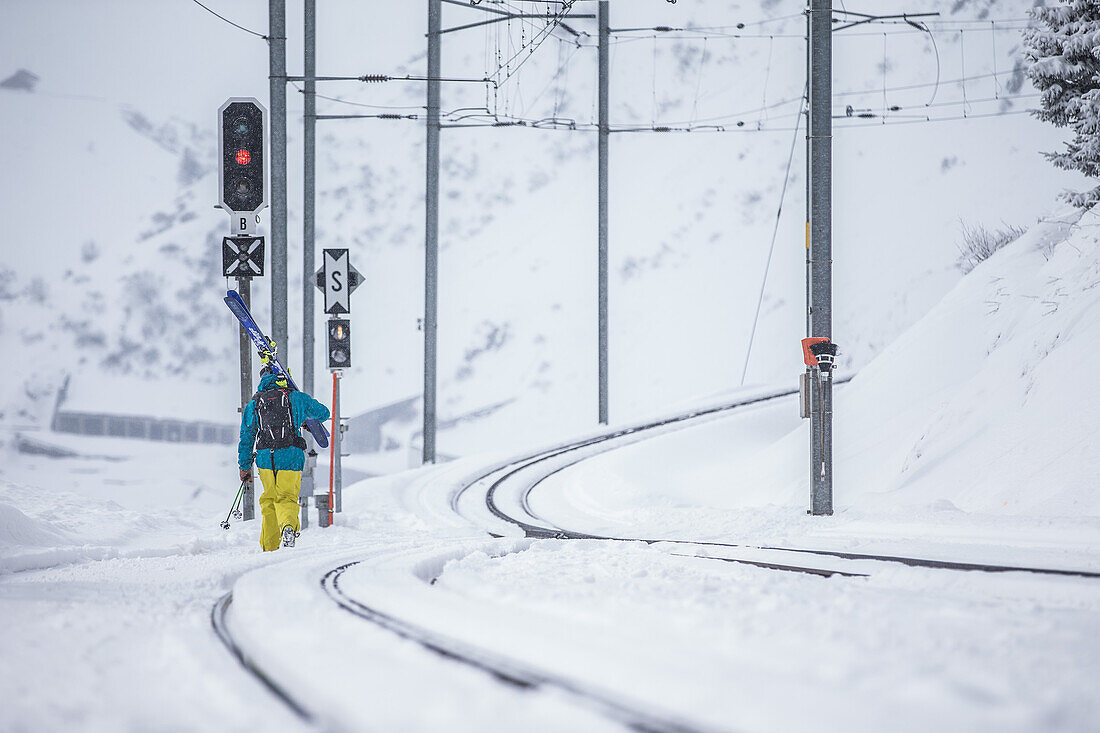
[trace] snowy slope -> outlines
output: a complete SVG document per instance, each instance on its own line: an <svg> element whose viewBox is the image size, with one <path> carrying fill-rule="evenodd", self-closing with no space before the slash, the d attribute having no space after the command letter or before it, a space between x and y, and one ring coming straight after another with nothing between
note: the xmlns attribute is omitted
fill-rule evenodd
<svg viewBox="0 0 1100 733"><path fill-rule="evenodd" d="M54 437L68 457L33 454L9 440L0 465L0 606L21 632L4 642L13 664L0 677L15 728L107 730L119 726L147 727L152 715L170 716L186 727L248 728L257 716L292 729L297 723L230 662L209 631L210 606L224 591L234 590L233 631L255 659L338 728L615 730L616 723L552 690L521 693L345 613L320 592L319 575L355 560L341 587L351 598L491 654L524 662L691 727L720 730L1089 730L1095 717L1097 587L1091 579L945 573L911 568L876 569L871 578L826 579L693 558L643 543L492 541L449 508L449 487L494 459L484 457L347 487L345 511L334 530L306 530L292 555L258 556L254 522L217 530L228 496L233 457L206 446L167 446L153 453L139 444ZM613 451L552 475L532 498L535 511L570 528L750 542L756 540L923 556L1084 569L1100 568L1091 440L1096 418L1077 408L1096 336L1097 213L1060 209L963 278L943 300L837 393L837 516L805 517L805 429L790 398ZM60 700L42 693L58 677L76 692ZM115 683L141 673L140 696Z"/></svg>
<svg viewBox="0 0 1100 733"><path fill-rule="evenodd" d="M214 600L232 589L231 630L250 658L321 717L322 727L344 730L627 730L612 717L554 688L517 689L347 613L322 592L320 576L353 561L339 587L348 598L496 657L510 658L695 730L801 731L944 730L1089 730L1098 710L1092 689L1097 657L1095 620L1100 601L1094 580L949 573L902 567L875 568L872 578L828 579L681 556L683 551L638 543L493 540L448 510L447 488L489 460L466 460L348 487L337 528L305 530L293 552L259 553L254 523L236 523L228 534L217 528L210 495L192 502L175 526L156 511L122 512L89 498L59 493L49 506L9 483L0 502L5 569L23 571L0 575L0 607L17 633L5 636L0 688L11 703L6 716L13 730L155 728L167 720L184 729L247 730L259 722L297 731L301 723L234 662L209 628ZM77 480L91 467L104 478L125 475L121 464L86 458L35 461L54 481ZM39 532L9 533L12 499L27 510ZM1051 544L1066 544L1060 527L1032 520L1027 528ZM218 475L192 445L176 449L192 458L193 477ZM98 536L104 545L74 548L49 560L43 549ZM131 532L111 538L94 526L62 525L76 515ZM128 460L148 470L164 457L136 454ZM66 437L65 443L89 451L94 445ZM932 535L935 525L921 520L915 528ZM38 546L36 557L12 553ZM664 452L665 462L691 456Z"/></svg>
<svg viewBox="0 0 1100 733"><path fill-rule="evenodd" d="M28 358L6 369L5 420L41 423L42 406L67 369L94 384L98 373L142 380L148 386L102 392L102 409L146 413L171 360L196 362L195 374L182 375L198 412L232 422L221 385L233 381L233 323L220 310L216 247L225 222L212 205L212 110L231 93L265 97L265 45L193 6L57 4L39 14L32 2L4 6L0 70L28 67L42 78L35 91L0 94L0 126L26 144L5 149L0 205L6 225L3 332L5 348L25 350ZM800 3L615 4L613 25L711 28L674 40L624 33L613 51L613 118L620 125L687 122L725 125L727 133L616 134L612 144L612 413L616 420L739 384L790 144L804 72ZM890 104L905 107L883 125L848 128L838 119L835 146L836 317L850 366L864 363L951 287L960 221L1030 223L1053 191L1078 180L1047 165L1035 152L1057 146L1060 133L1023 115L981 118L982 113L1023 110L1028 86L1015 68L1024 2L959 2L943 13L934 48L926 35L904 25L836 34L836 107L880 110L884 83ZM592 425L595 411L595 148L591 131L516 129L445 130L440 301L440 410L444 421L478 412L484 417L443 431L443 454L534 444ZM318 246L347 246L370 284L356 292L355 367L344 384L345 411L351 414L418 394L421 388L422 208L423 129L419 121L324 121L319 129ZM489 100L482 85L446 85L443 103L447 110L488 105L502 115L593 121L595 52L559 34L548 39ZM422 71L422 9L402 4L379 11L348 3L326 7L319 17L321 73ZM790 182L747 381L770 382L793 365L790 347L803 333L802 145L796 143ZM522 42L526 30L516 23L447 36L444 62L448 73L475 77L495 68L494 45ZM290 89L290 179L291 365L300 335L300 98ZM326 86L322 93L387 110L319 100L321 113L418 111L424 88L407 84ZM35 255L40 222L57 218L58 199L66 201L62 226L50 229L52 259ZM142 335L166 321L170 333L157 354L137 345ZM233 20L263 30L262 8L233 7ZM137 67L101 50L115 43L152 62ZM968 120L902 125L908 115L959 116ZM256 284L257 312L266 319L269 284ZM288 54L294 68L301 41L292 29ZM131 30L172 26L171 39ZM448 23L481 17L448 7ZM986 30L957 20L1001 19ZM416 425L406 425L398 442L415 442ZM76 71L66 59L74 51L87 61ZM57 261L74 275L57 283ZM749 23L738 38L729 34L736 22ZM577 19L576 28L591 34L593 22Z"/></svg>
<svg viewBox="0 0 1100 733"><path fill-rule="evenodd" d="M235 326L221 303L216 250L226 222L212 204L213 111L229 95L266 96L266 46L188 3L15 1L0 3L0 78L26 67L42 77L37 90L0 92L0 168L0 616L5 730L306 729L225 651L210 628L212 604L232 590L231 627L251 658L321 713L323 726L352 730L619 730L623 725L557 689L518 690L354 617L325 598L319 577L352 560L344 588L352 597L491 654L525 662L699 729L766 731L1090 731L1096 726L1100 593L1094 580L878 568L870 578L820 578L687 556L639 543L494 540L453 509L448 494L463 479L515 450L594 428L594 138L589 131L514 129L445 130L441 305L441 453L495 452L353 485L351 473L380 470L376 456L348 457L345 511L331 530L305 529L294 552L259 553L256 521L219 529L237 486L234 452L217 447L92 439L44 432L61 379L73 374L73 407L235 421ZM1085 185L1040 159L1063 136L1025 116L981 117L1026 108L1016 35L1027 0L887 1L874 10L942 10L935 37L892 25L836 36L838 109L906 108L857 128L839 118L835 139L836 338L857 378L836 392L836 516L806 517L807 427L789 398L616 450L555 474L531 498L537 512L575 530L782 543L981 561L1100 570L1095 412L1088 403L1100 318L1099 212L1045 211L1059 187ZM617 133L612 142L612 414L615 421L737 386L791 142L796 155L747 381L794 387L803 327L802 140L790 127L803 81L801 2L614 3L614 26L707 26L687 40L619 39L614 49L613 114L617 123L722 122L728 133ZM320 131L318 246L347 246L368 283L355 295L356 366L343 385L348 413L420 392L423 129L419 121L328 122ZM320 8L321 73L423 71L423 4L326 3ZM591 121L595 52L570 46L568 35L548 41L500 91L501 114ZM964 277L954 266L961 223L1004 221L1030 231ZM482 75L497 41L520 43L524 28L447 37L447 73ZM300 136L291 124L291 351L299 331ZM331 95L417 114L423 88L403 84L331 89ZM446 87L444 108L495 104L475 85ZM216 3L239 24L264 30L262 4ZM416 424L387 425L386 440L415 446ZM271 294L259 282L256 311L266 320ZM904 115L963 115L967 119L926 123ZM321 99L323 113L367 110ZM480 18L448 5L448 22ZM301 56L292 20L289 58Z"/></svg>
<svg viewBox="0 0 1100 733"><path fill-rule="evenodd" d="M1093 566L1099 533L1100 500L1094 477L1100 467L1092 436L1100 427L1094 412L1086 408L1100 318L1096 289L1100 267L1096 232L1097 210L1083 213L1063 206L965 276L946 297L835 394L835 518L827 520L799 516L808 501L808 421L799 421L795 403L759 409L738 419L687 430L594 458L549 479L535 509L567 526L600 532L638 531L711 538L737 536L848 547L921 547L928 555L951 556L965 546L991 560L1030 559Z"/></svg>

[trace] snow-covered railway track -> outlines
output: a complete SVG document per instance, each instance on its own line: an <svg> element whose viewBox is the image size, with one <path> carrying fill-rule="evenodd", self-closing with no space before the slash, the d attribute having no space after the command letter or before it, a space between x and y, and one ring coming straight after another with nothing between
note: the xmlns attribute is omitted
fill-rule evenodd
<svg viewBox="0 0 1100 733"><path fill-rule="evenodd" d="M228 627L228 612L232 602L232 592L221 597L214 605L211 612L211 624L217 636L240 665L268 689L271 693L285 704L295 715L306 723L313 724L317 722L313 713L298 701L285 689L280 685L262 668L251 660L234 638Z"/></svg>
<svg viewBox="0 0 1100 733"><path fill-rule="evenodd" d="M495 500L495 490L515 474L506 475L495 482L485 497L486 504L494 515L519 527L530 538L593 539L628 542L642 542L652 545L674 545L707 548L723 548L734 551L749 551L753 558L709 555L698 553L689 556L752 565L776 570L807 573L825 576L866 577L872 564L885 563L900 564L908 567L992 573L1020 572L1029 574L1088 578L1095 579L1100 578L1100 572L1083 570L1007 565L866 553L855 553L821 549L788 547L680 539L606 536L574 531L562 527L548 526L545 520L530 511L530 494L544 479L590 456L584 456L566 465L557 467L522 487L519 492L518 506L522 507L527 516L518 519L502 510ZM818 565L810 566L791 561L792 557L807 556L839 560L852 568L846 570ZM534 462L523 467L533 466Z"/></svg>
<svg viewBox="0 0 1100 733"><path fill-rule="evenodd" d="M340 583L344 573L360 563L350 562L330 570L321 580L322 589L338 606L357 617L391 632L445 658L487 673L500 682L524 690L551 688L575 698L582 704L593 708L630 729L646 733L705 733L711 729L655 711L642 710L636 703L617 699L614 695L539 668L535 659L531 665L455 639L378 609L344 592Z"/></svg>
<svg viewBox="0 0 1100 733"><path fill-rule="evenodd" d="M460 495L482 482L491 480L484 496L485 505L492 516L522 530L525 536L536 539L591 539L642 542L653 545L676 545L750 552L751 557L716 556L697 553L692 557L746 564L782 571L809 573L825 576L865 577L875 563L890 563L919 568L992 573L1016 572L1041 575L1100 578L1100 572L1068 569L1008 565L817 549L680 539L607 536L575 531L555 525L537 514L531 507L531 494L545 481L556 474L594 456L649 437L651 433L687 427L706 417L711 417L749 405L781 398L794 393L784 392L750 399L625 429L545 452L491 473L461 488L451 502L457 507ZM839 561L845 566L808 566L791 559L809 556ZM509 495L509 508L518 512L509 513L498 499L501 494Z"/></svg>
<svg viewBox="0 0 1100 733"><path fill-rule="evenodd" d="M345 592L340 586L340 580L348 570L361 563L353 561L342 563L323 574L320 582L323 592L341 609L445 658L487 673L500 682L521 689L551 688L566 693L630 729L653 733L702 733L709 729L673 718L662 712L644 710L635 702L622 700L588 685L537 668L537 659L528 664L488 651L383 611ZM450 496L451 510L462 515L460 503L470 490L489 481L496 487L500 476L510 477L529 466L545 466L547 462L562 456L572 457L589 447L596 453L715 417L738 407L793 396L794 390L761 393L739 401L616 430L555 447L489 467L463 481ZM220 598L211 611L211 624L218 637L241 666L288 706L291 711L305 722L316 726L322 718L278 682L273 674L252 660L233 636L228 618L234 595L230 593ZM559 530L542 530L532 524L523 529L531 537L559 537L578 538L584 535ZM808 568L780 567L772 563L750 563L829 576L836 571ZM500 512L499 519L515 524L515 520Z"/></svg>
<svg viewBox="0 0 1100 733"><path fill-rule="evenodd" d="M662 538L600 536L555 525L532 509L531 495L548 478L593 456L668 432L720 417L737 408L792 396L793 390L758 394L740 401L588 437L484 468L456 483L447 497L451 510L499 537L520 535L530 539L600 540L646 543L667 553L709 561L739 563L773 570L830 577L867 577L890 563L919 568L996 573L1013 572L1100 579L1100 572L1038 567L1027 567L804 548ZM564 673L541 667L539 659L518 659L436 629L431 619L411 619L378 600L388 593L363 596L341 587L341 577L362 562L346 558L320 574L321 590L338 608L437 655L485 673L502 684L525 690L548 688L575 698L581 704L633 730L678 733L705 729L628 698L618 696ZM226 617L233 597L229 593L216 604L211 615L212 626L233 657L304 721L314 725L324 718L300 702L247 656L230 632ZM440 592L429 588L432 577L409 578L430 593Z"/></svg>

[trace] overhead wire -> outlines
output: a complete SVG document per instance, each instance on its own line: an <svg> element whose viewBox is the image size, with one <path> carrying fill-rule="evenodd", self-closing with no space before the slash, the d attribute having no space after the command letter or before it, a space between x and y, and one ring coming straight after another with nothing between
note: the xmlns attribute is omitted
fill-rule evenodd
<svg viewBox="0 0 1100 733"><path fill-rule="evenodd" d="M269 40L268 36L245 27L231 20L220 14L198 0L191 0L197 5L223 21L241 30L265 40Z"/></svg>
<svg viewBox="0 0 1100 733"><path fill-rule="evenodd" d="M771 39L769 43L769 48L762 94L761 109L765 110L765 121L767 117L766 107L767 109L767 96L768 86L770 79L774 45L774 39Z"/></svg>
<svg viewBox="0 0 1100 733"><path fill-rule="evenodd" d="M768 112L780 107L799 102L801 97L790 97L767 105L714 116L683 120L657 121L656 126L673 126L705 122L715 123L734 120L752 115L757 113ZM937 88L942 84L954 84L981 79L989 78L992 74L980 74L963 78L963 77L942 81L938 79L934 82L902 85L887 88L887 93L893 93L933 87ZM847 90L833 93L833 98L872 95L880 93L880 88L869 88L861 90ZM930 102L924 105L931 107L938 106ZM1013 73L1006 71L1000 71L1001 75ZM945 104L956 104L959 102L949 102Z"/></svg>
<svg viewBox="0 0 1100 733"><path fill-rule="evenodd" d="M424 109L425 105L381 105L364 103L332 96L314 93L316 98L351 106L375 109L405 110L410 109ZM304 94L304 90L295 82L291 81L290 84L297 92Z"/></svg>
<svg viewBox="0 0 1100 733"><path fill-rule="evenodd" d="M992 68L995 74L997 70L996 33L996 21L991 21ZM995 76L994 78L995 92L995 96L998 96L1000 92L1000 86L999 79Z"/></svg>
<svg viewBox="0 0 1100 733"><path fill-rule="evenodd" d="M448 126L465 128L484 127L519 127L534 129L590 132L599 129L596 123L579 123L574 120L545 118L541 119L505 116L494 117L490 114L466 115L460 119L486 118L480 121ZM879 115L872 115L873 122L857 122L862 116L852 116L852 123L833 123L833 130L873 126L877 127L904 124L932 123L1009 116L1030 113L1027 109L998 111L994 113L947 116L911 115L901 114L906 108L896 107L895 111L887 115L885 121L879 121ZM764 133L794 131L797 127L787 126L757 127L750 125L732 126L698 125L691 127L682 127L667 125L645 126L611 125L610 133ZM772 120L798 119L800 113L791 113ZM961 101L938 103L932 106L951 106L960 105ZM842 115L834 115L834 120L850 119ZM1040 95L1020 95L1020 98L1034 98ZM981 101L996 101L991 98L987 100L971 100L971 104ZM1008 99L1002 96L999 101Z"/></svg>
<svg viewBox="0 0 1100 733"><path fill-rule="evenodd" d="M520 68L560 24L578 0L563 0L555 13L547 2L547 21L541 26L527 18L520 18L521 44L516 48L514 33L506 32L507 39L501 44L500 29L503 24L495 26L494 45L486 35L485 52L487 57L496 56L496 71L487 74L486 106L473 115L466 114L457 120L480 116L487 118L471 124L577 130L595 127L595 112L587 125L562 115L564 90L561 81L578 49L593 46L581 41L576 31L569 31L575 37L567 39L558 38L558 65L553 75L527 105L518 82L505 99L505 108L502 115L495 89L518 74ZM704 26L688 29L694 32L707 30L708 34L701 36L702 48L690 118L686 120L662 121L658 119L659 103L657 97L657 39L669 36L660 34L666 27L649 28L647 35L636 40L653 40L653 70L651 89L652 116L649 124L623 123L612 126L614 132L721 132L729 125L743 128L748 121L760 131L779 131L790 128L769 126L771 122L789 119L791 115L771 116L774 110L802 101L801 96L767 104L774 39L785 34L760 34L769 39L769 53L760 107L753 109L700 118L698 114L707 53L712 31L731 28L739 30L749 26L788 20L802 16L800 13L731 26ZM895 22L927 35L936 57L936 78L935 82L903 85L891 88L888 79L889 58L887 37L896 34L876 30L876 35L883 35L883 82L880 89L837 91L833 96L841 98L882 92L883 108L878 117L878 124L897 124L907 120L929 122L944 118L900 113L905 107L889 104L889 94L930 87L933 93L924 107L930 108L963 104L963 118L972 113L971 105L986 101L972 99L966 86L967 82L984 78L994 78L995 101L1001 100L999 75L1005 72L997 70L994 51L994 71L989 74L966 75L950 80L942 80L942 64L934 32L929 26L933 21L918 22L906 18ZM1007 30L1002 23L1027 19L977 20L952 20L963 41L961 51L965 65L965 27L980 23L995 41L995 33ZM963 96L962 102L952 101L936 104L935 100L941 84L961 84ZM555 98L550 116L539 118L525 113L528 108L533 109L551 87ZM338 103L378 109L422 109L423 106L374 105L318 95ZM518 6L505 1L492 3L519 12ZM565 41L575 46L563 61ZM740 119L752 114L761 114L762 118L754 120ZM501 48L508 44L508 58L504 60ZM529 53L518 63L513 63L525 51ZM615 29L613 33L625 33L632 29ZM870 117L865 112L853 116L860 118ZM491 86L494 90L491 100L488 90ZM528 38L527 28L533 30Z"/></svg>
<svg viewBox="0 0 1100 733"><path fill-rule="evenodd" d="M808 92L808 83L804 91L798 114L798 121L795 126L782 185L778 208L761 285L746 353L740 385L744 386L752 348L757 327L768 276L773 255L779 226L792 166L794 153L798 138L798 132Z"/></svg>
<svg viewBox="0 0 1100 733"><path fill-rule="evenodd" d="M960 43L961 65L962 76L965 80L966 75L965 35L963 30L959 30ZM963 113L966 114L967 110L967 105L966 100L967 94L965 81L962 83L963 107Z"/></svg>
<svg viewBox="0 0 1100 733"><path fill-rule="evenodd" d="M936 62L936 79L930 99L926 106L931 106L938 94L942 68L940 55L935 35L929 27L925 24L917 24L913 23L914 27L920 28L926 32L932 45L934 51ZM994 65L994 72L996 75L996 68Z"/></svg>
<svg viewBox="0 0 1100 733"><path fill-rule="evenodd" d="M655 125L658 111L656 85L657 87L657 49L656 36L653 36L652 72L651 78L652 82L652 96L651 119L651 123Z"/></svg>
<svg viewBox="0 0 1100 733"><path fill-rule="evenodd" d="M884 120L888 110L887 87L889 62L888 61L888 40L885 32L883 35L883 53L882 70L883 74L882 85L882 111Z"/></svg>
<svg viewBox="0 0 1100 733"><path fill-rule="evenodd" d="M542 44L556 26L566 18L576 0L563 0L562 10L553 16L542 29L532 36L531 40L525 43L508 58L503 65L498 65L497 70L487 75L491 79L499 77L501 69L507 67L508 73L502 78L496 79L497 83L502 84L515 74ZM529 51L528 56L520 61L515 67L511 67L511 63L525 51ZM511 33L509 33L509 40L511 43ZM514 44L511 49L515 49Z"/></svg>
<svg viewBox="0 0 1100 733"><path fill-rule="evenodd" d="M745 39L780 39L805 40L805 33L756 33L722 32L723 29L733 28L733 26L716 27L706 26L694 26L678 27L656 26L654 27L620 28L612 30L612 35L620 37L619 43L636 42L650 39L655 32L661 40L687 40L700 39L704 36L734 40ZM921 28L912 20L888 20L879 21L879 25L908 26L894 31L886 31L890 35L907 35L917 32L928 32ZM839 33L835 38L840 39L881 35L882 31L869 30ZM1005 25L1008 21L993 21L1002 24L995 32L1015 32L1026 29L1028 25L1011 26ZM984 28L989 20L972 21L979 28ZM936 21L923 21L924 25L935 26ZM953 31L959 28L943 28Z"/></svg>
<svg viewBox="0 0 1100 733"><path fill-rule="evenodd" d="M692 117L691 124L694 124L698 109L698 104L700 96L702 80L706 61L707 45L706 38L704 38L704 43L700 55L699 66L697 76L697 81L692 110Z"/></svg>

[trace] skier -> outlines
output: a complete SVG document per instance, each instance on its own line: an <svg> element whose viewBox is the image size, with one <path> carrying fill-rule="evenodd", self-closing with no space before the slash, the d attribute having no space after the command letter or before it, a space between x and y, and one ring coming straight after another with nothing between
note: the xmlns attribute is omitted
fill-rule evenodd
<svg viewBox="0 0 1100 733"><path fill-rule="evenodd" d="M262 516L260 543L264 552L286 547L293 547L299 532L299 496L306 444L298 431L306 419L326 420L329 416L329 410L310 396L293 388L284 374L277 374L266 364L260 372L261 379L257 392L243 411L238 452L241 481L251 479L251 462L255 459L264 490L259 500Z"/></svg>

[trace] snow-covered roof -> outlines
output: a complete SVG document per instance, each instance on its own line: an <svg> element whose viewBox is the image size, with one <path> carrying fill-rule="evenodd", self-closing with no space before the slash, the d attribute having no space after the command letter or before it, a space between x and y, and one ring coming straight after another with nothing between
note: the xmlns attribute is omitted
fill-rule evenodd
<svg viewBox="0 0 1100 733"><path fill-rule="evenodd" d="M120 376L104 376L86 377L74 373L60 409L67 411L146 416L217 423L233 423L239 420L240 389L238 384L229 382L209 383L193 380L171 380L152 382Z"/></svg>

